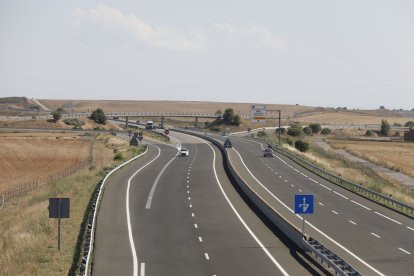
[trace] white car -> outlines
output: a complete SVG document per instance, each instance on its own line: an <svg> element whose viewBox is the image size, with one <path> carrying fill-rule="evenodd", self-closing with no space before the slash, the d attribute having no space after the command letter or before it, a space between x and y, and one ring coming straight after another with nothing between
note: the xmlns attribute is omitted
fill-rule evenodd
<svg viewBox="0 0 414 276"><path fill-rule="evenodd" d="M189 150L185 148L181 148L179 151L181 156L184 157L188 157L189 155Z"/></svg>

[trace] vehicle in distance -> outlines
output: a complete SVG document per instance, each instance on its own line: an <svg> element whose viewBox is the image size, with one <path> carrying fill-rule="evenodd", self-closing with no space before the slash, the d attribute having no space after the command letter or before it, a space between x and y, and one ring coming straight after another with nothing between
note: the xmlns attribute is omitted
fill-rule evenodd
<svg viewBox="0 0 414 276"><path fill-rule="evenodd" d="M153 121L147 121L146 125L146 129L152 130L153 128L154 130L154 125Z"/></svg>
<svg viewBox="0 0 414 276"><path fill-rule="evenodd" d="M263 156L266 157L273 157L273 150L270 148L266 148L263 152Z"/></svg>
<svg viewBox="0 0 414 276"><path fill-rule="evenodd" d="M188 157L189 155L189 150L185 148L181 148L180 151L179 150L181 156L184 157Z"/></svg>

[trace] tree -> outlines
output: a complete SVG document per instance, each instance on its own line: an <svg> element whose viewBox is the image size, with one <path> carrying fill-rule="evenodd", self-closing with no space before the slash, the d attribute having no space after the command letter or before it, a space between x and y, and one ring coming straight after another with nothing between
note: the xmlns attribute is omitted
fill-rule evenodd
<svg viewBox="0 0 414 276"><path fill-rule="evenodd" d="M64 107L59 107L55 110L60 113L64 113L66 111L62 108Z"/></svg>
<svg viewBox="0 0 414 276"><path fill-rule="evenodd" d="M55 122L59 121L59 118L60 120L62 116L61 113L57 112L58 111L54 111L50 114L52 115Z"/></svg>
<svg viewBox="0 0 414 276"><path fill-rule="evenodd" d="M215 113L215 114L220 115L222 114L222 112L219 108Z"/></svg>
<svg viewBox="0 0 414 276"><path fill-rule="evenodd" d="M107 118L104 112L101 108L99 108L92 112L92 113L90 117L93 121L99 124L106 124Z"/></svg>
<svg viewBox="0 0 414 276"><path fill-rule="evenodd" d="M240 116L238 115L234 115L232 120L232 124L239 126L241 122Z"/></svg>
<svg viewBox="0 0 414 276"><path fill-rule="evenodd" d="M316 134L320 132L322 129L321 124L317 123L311 123L310 125L309 123L309 128L311 128L312 132Z"/></svg>
<svg viewBox="0 0 414 276"><path fill-rule="evenodd" d="M331 129L327 128L323 128L321 132L322 135L328 135L333 131Z"/></svg>
<svg viewBox="0 0 414 276"><path fill-rule="evenodd" d="M313 132L311 128L309 127L305 127L302 129L303 133L305 133L307 135L311 135Z"/></svg>
<svg viewBox="0 0 414 276"><path fill-rule="evenodd" d="M295 148L302 152L304 152L308 151L310 147L309 145L310 144L301 140L299 140L295 142Z"/></svg>
<svg viewBox="0 0 414 276"><path fill-rule="evenodd" d="M383 119L381 123L381 128L380 133L384 136L388 136L389 132L391 128L389 124L386 120Z"/></svg>
<svg viewBox="0 0 414 276"><path fill-rule="evenodd" d="M286 128L279 128L281 129L277 128L275 132L278 133L279 133L279 130L282 135L286 133Z"/></svg>
<svg viewBox="0 0 414 276"><path fill-rule="evenodd" d="M228 108L226 109L225 110L223 115L223 119L229 123L232 122L234 115L234 110L232 108Z"/></svg>
<svg viewBox="0 0 414 276"><path fill-rule="evenodd" d="M290 127L287 132L288 135L295 137L300 136L302 134L302 130L299 128L294 127Z"/></svg>
<svg viewBox="0 0 414 276"><path fill-rule="evenodd" d="M404 126L407 127L411 128L414 127L414 121L409 121L407 122L406 122Z"/></svg>

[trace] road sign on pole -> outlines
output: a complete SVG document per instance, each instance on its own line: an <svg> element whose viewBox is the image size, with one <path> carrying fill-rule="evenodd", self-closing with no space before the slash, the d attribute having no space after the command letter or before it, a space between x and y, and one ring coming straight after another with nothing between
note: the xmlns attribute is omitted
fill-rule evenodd
<svg viewBox="0 0 414 276"><path fill-rule="evenodd" d="M251 105L251 115L250 115L252 124L253 123L265 123L266 121L266 105L260 104L253 104L255 105Z"/></svg>
<svg viewBox="0 0 414 276"><path fill-rule="evenodd" d="M309 195L302 194L298 195L295 195L295 214L302 214L302 236L304 236L305 218L304 214L313 214L314 212L314 195Z"/></svg>
<svg viewBox="0 0 414 276"><path fill-rule="evenodd" d="M58 218L58 251L60 251L60 219L63 218L69 218L70 216L70 199L68 198L49 198L49 218Z"/></svg>

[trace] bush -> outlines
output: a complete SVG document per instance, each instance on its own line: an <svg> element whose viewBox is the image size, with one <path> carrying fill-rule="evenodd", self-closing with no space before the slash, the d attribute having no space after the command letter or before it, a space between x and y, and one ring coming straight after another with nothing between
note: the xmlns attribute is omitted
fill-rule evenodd
<svg viewBox="0 0 414 276"><path fill-rule="evenodd" d="M407 127L411 128L414 127L414 121L409 121L407 122L406 122L404 126Z"/></svg>
<svg viewBox="0 0 414 276"><path fill-rule="evenodd" d="M55 110L60 113L64 113L66 111L62 108L64 107L59 107Z"/></svg>
<svg viewBox="0 0 414 276"><path fill-rule="evenodd" d="M217 126L213 126L209 128L209 130L215 132L219 132L220 130L221 129Z"/></svg>
<svg viewBox="0 0 414 276"><path fill-rule="evenodd" d="M371 130L367 130L365 134L365 136L372 137L375 135L373 131Z"/></svg>
<svg viewBox="0 0 414 276"><path fill-rule="evenodd" d="M388 136L390 129L391 128L389 124L386 120L383 119L381 123L381 128L380 133L385 136Z"/></svg>
<svg viewBox="0 0 414 276"><path fill-rule="evenodd" d="M331 134L332 130L328 128L323 128L321 132L322 135L327 135Z"/></svg>
<svg viewBox="0 0 414 276"><path fill-rule="evenodd" d="M310 144L301 140L299 140L295 142L295 148L299 150L300 152L304 152L308 151L310 147L309 145Z"/></svg>
<svg viewBox="0 0 414 276"><path fill-rule="evenodd" d="M234 115L232 120L232 124L233 124L237 126L239 126L241 122L240 116L238 115Z"/></svg>
<svg viewBox="0 0 414 276"><path fill-rule="evenodd" d="M286 143L292 146L293 146L293 140L291 138L287 137L286 139Z"/></svg>
<svg viewBox="0 0 414 276"><path fill-rule="evenodd" d="M257 135L259 137L264 138L262 137L267 137L268 136L266 132L262 130L258 132Z"/></svg>
<svg viewBox="0 0 414 276"><path fill-rule="evenodd" d="M113 158L114 161L121 160L125 159L124 158L122 154L123 153L116 153Z"/></svg>
<svg viewBox="0 0 414 276"><path fill-rule="evenodd" d="M101 108L99 108L92 112L92 113L90 117L93 121L99 124L106 124L107 118L104 112Z"/></svg>
<svg viewBox="0 0 414 276"><path fill-rule="evenodd" d="M279 128L281 129L277 128L275 132L278 133L279 133L279 130L282 135L285 134L286 134L286 128Z"/></svg>
<svg viewBox="0 0 414 276"><path fill-rule="evenodd" d="M287 134L290 136L296 137L301 135L302 134L302 130L300 128L292 127L287 130Z"/></svg>
<svg viewBox="0 0 414 276"><path fill-rule="evenodd" d="M65 124L70 125L72 125L78 128L79 128L84 125L86 124L82 121L78 119L66 119L64 120Z"/></svg>
<svg viewBox="0 0 414 276"><path fill-rule="evenodd" d="M62 116L61 113L57 112L58 111L54 111L50 114L52 115L55 122L59 121L60 120Z"/></svg>
<svg viewBox="0 0 414 276"><path fill-rule="evenodd" d="M298 122L292 122L290 125L291 128L295 128L302 129L302 125Z"/></svg>
<svg viewBox="0 0 414 276"><path fill-rule="evenodd" d="M321 124L317 123L313 123L309 125L309 128L311 128L312 132L316 134L320 132L321 132L322 129Z"/></svg>
<svg viewBox="0 0 414 276"><path fill-rule="evenodd" d="M304 127L302 131L307 135L311 135L313 132L311 128L309 127Z"/></svg>

